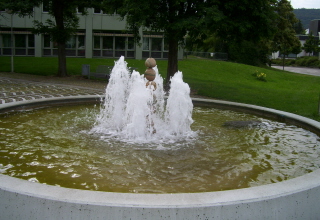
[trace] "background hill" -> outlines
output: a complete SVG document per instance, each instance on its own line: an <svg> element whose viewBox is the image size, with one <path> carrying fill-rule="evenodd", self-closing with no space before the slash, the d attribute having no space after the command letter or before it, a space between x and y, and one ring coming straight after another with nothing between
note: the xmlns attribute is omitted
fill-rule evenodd
<svg viewBox="0 0 320 220"><path fill-rule="evenodd" d="M316 19L320 19L320 9L307 9L301 8L303 9L294 9L294 13L298 19L300 19L304 29L310 28L309 27L310 21Z"/></svg>

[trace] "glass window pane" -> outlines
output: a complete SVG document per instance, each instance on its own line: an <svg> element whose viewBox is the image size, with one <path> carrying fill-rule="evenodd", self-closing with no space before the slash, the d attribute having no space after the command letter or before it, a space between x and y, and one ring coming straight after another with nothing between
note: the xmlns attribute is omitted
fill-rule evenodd
<svg viewBox="0 0 320 220"><path fill-rule="evenodd" d="M79 35L78 37L77 35L78 41L78 48L80 49L84 49L85 47L85 36L83 35Z"/></svg>
<svg viewBox="0 0 320 220"><path fill-rule="evenodd" d="M28 47L35 47L35 36L33 34L29 34L28 37Z"/></svg>
<svg viewBox="0 0 320 220"><path fill-rule="evenodd" d="M15 55L26 55L26 49L15 49Z"/></svg>
<svg viewBox="0 0 320 220"><path fill-rule="evenodd" d="M98 13L97 14L101 13L101 8L97 7L98 8L94 8L94 13Z"/></svg>
<svg viewBox="0 0 320 220"><path fill-rule="evenodd" d="M164 50L167 51L169 50L169 45L166 39L164 39Z"/></svg>
<svg viewBox="0 0 320 220"><path fill-rule="evenodd" d="M130 50L134 50L134 38L132 37L128 37L128 43L127 47L129 47L126 49Z"/></svg>
<svg viewBox="0 0 320 220"><path fill-rule="evenodd" d="M49 3L48 1L42 1L43 3L43 12L48 12L49 10L49 6L50 8Z"/></svg>
<svg viewBox="0 0 320 220"><path fill-rule="evenodd" d="M11 35L9 34L2 34L2 39L3 47L11 47Z"/></svg>
<svg viewBox="0 0 320 220"><path fill-rule="evenodd" d="M149 50L149 38L143 38L143 50Z"/></svg>
<svg viewBox="0 0 320 220"><path fill-rule="evenodd" d="M113 37L109 36L105 36L104 38L103 36L103 49L113 50Z"/></svg>
<svg viewBox="0 0 320 220"><path fill-rule="evenodd" d="M44 47L46 48L50 48L50 36L48 35L44 35Z"/></svg>
<svg viewBox="0 0 320 220"><path fill-rule="evenodd" d="M76 48L76 36L71 36L67 42L66 43L66 48Z"/></svg>
<svg viewBox="0 0 320 220"><path fill-rule="evenodd" d="M161 51L162 49L162 38L152 38L152 51Z"/></svg>
<svg viewBox="0 0 320 220"><path fill-rule="evenodd" d="M94 36L94 48L96 49L100 49L100 36Z"/></svg>
<svg viewBox="0 0 320 220"><path fill-rule="evenodd" d="M116 37L115 40L115 49L118 50L125 50L125 39L127 38L123 37Z"/></svg>
<svg viewBox="0 0 320 220"><path fill-rule="evenodd" d="M26 35L22 34L19 34L15 35L15 47L26 47Z"/></svg>

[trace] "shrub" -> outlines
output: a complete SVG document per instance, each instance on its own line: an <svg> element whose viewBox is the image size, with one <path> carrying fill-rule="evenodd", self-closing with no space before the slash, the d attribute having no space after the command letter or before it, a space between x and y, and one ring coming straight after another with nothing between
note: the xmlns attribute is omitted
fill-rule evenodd
<svg viewBox="0 0 320 220"><path fill-rule="evenodd" d="M266 78L266 74L262 72L260 72L256 70L253 74L253 77L254 75L257 79L258 80L267 82L265 81L267 81Z"/></svg>
<svg viewBox="0 0 320 220"><path fill-rule="evenodd" d="M314 67L318 67L320 64L319 58L314 56L306 56L308 57L303 57L297 58L296 63L299 66Z"/></svg>

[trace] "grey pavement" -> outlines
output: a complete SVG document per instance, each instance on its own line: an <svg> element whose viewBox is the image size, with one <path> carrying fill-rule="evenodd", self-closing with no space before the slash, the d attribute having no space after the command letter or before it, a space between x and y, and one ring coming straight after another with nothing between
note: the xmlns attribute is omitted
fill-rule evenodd
<svg viewBox="0 0 320 220"><path fill-rule="evenodd" d="M285 66L284 69L286 71L297 73L311 75L316 76L320 76L320 68L313 68L299 67L295 67ZM278 69L283 70L283 66L272 66L272 68L274 68Z"/></svg>
<svg viewBox="0 0 320 220"><path fill-rule="evenodd" d="M89 86L78 85L73 81L72 85L68 84L60 84L59 82L53 81L49 82L29 80L25 79L20 79L0 76L0 104L29 100L41 99L45 98L56 97L62 97L84 95L104 95L104 89L101 89L105 86L100 86L101 82L97 82L98 86L92 85L93 83ZM103 83L106 85L106 82Z"/></svg>

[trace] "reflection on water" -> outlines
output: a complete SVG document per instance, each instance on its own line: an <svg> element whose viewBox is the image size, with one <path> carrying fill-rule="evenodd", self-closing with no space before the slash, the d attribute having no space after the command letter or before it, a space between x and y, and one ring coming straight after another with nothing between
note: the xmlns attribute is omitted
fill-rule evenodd
<svg viewBox="0 0 320 220"><path fill-rule="evenodd" d="M99 111L99 107L89 106L62 107L46 108L27 112L6 114L0 115L0 173L30 181L72 188L116 192L164 193L204 192L242 188L277 182L296 177L320 168L320 139L317 135L300 128L246 114L229 111L198 107L194 108L192 129L196 135L187 136L182 139L161 140L157 142L136 144L120 140L115 137L102 136L90 133L96 115ZM259 126L234 129L222 126L225 122L234 120L258 120L262 122Z"/></svg>

